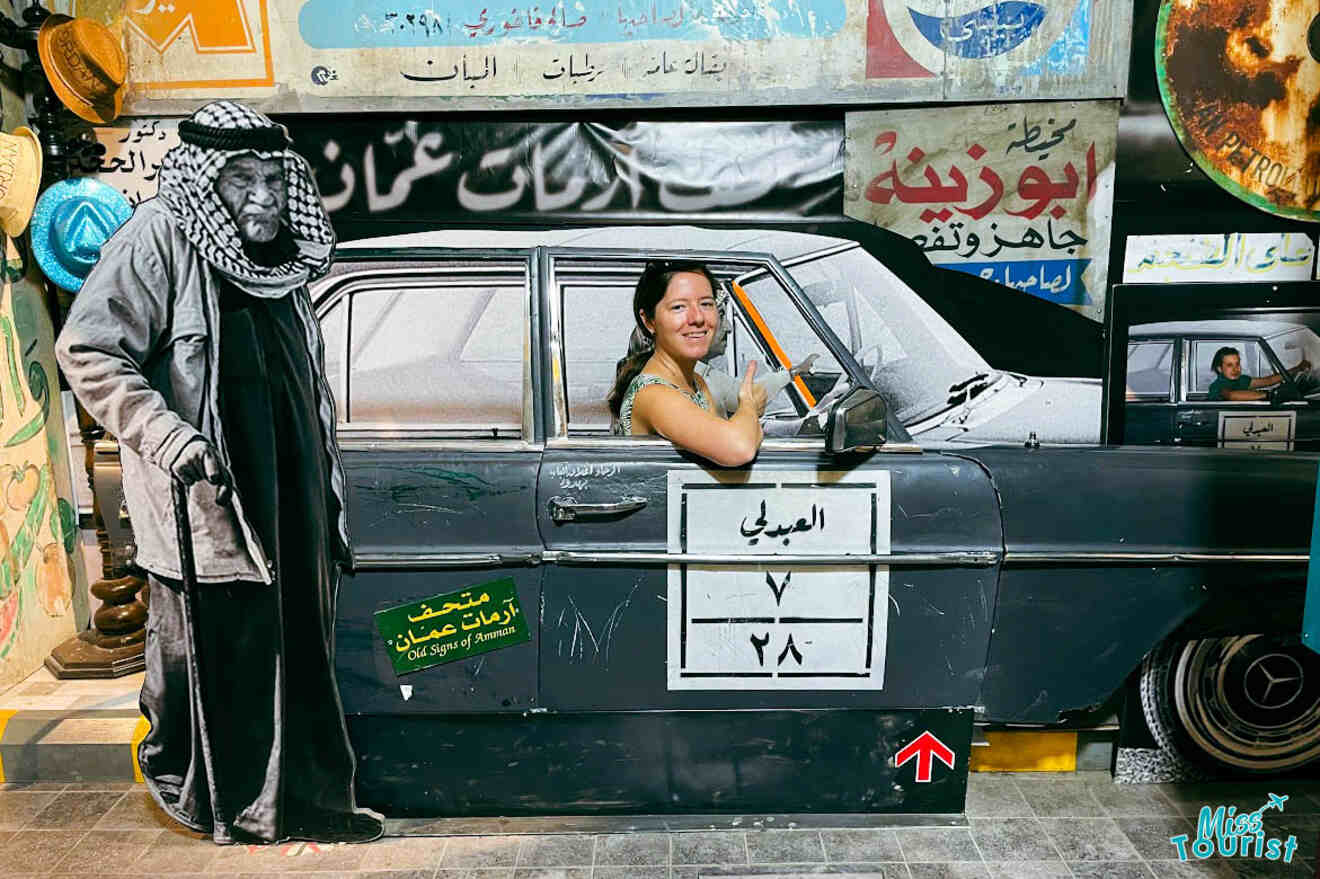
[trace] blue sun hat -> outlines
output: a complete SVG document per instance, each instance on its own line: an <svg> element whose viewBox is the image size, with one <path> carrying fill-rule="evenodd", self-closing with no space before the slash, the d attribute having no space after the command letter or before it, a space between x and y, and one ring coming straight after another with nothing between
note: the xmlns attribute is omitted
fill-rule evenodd
<svg viewBox="0 0 1320 879"><path fill-rule="evenodd" d="M132 214L132 208L126 197L115 188L89 177L60 181L47 188L37 202L30 224L32 249L39 267L52 282L69 292L77 292L99 258L101 247Z"/></svg>

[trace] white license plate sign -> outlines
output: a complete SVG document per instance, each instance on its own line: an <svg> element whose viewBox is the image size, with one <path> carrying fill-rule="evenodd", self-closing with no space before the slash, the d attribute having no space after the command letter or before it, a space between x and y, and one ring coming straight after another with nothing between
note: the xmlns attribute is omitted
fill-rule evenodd
<svg viewBox="0 0 1320 879"><path fill-rule="evenodd" d="M1296 412L1272 412L1248 414L1219 413L1218 438L1220 447L1259 450L1291 451L1294 446L1296 423Z"/></svg>
<svg viewBox="0 0 1320 879"><path fill-rule="evenodd" d="M864 564L794 565L794 556L887 554L890 550L890 489L889 472L779 471L721 474L685 471L668 474L668 546L669 552L747 557L748 564L674 564L668 571L668 689L673 690L799 690L882 689L888 606L888 566Z"/></svg>

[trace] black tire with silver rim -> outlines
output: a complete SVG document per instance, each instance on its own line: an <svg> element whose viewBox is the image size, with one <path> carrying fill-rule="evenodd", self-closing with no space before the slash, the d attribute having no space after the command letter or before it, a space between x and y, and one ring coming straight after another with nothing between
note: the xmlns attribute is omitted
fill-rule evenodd
<svg viewBox="0 0 1320 879"><path fill-rule="evenodd" d="M1214 769L1256 774L1284 772L1303 766L1320 756L1320 656L1303 646L1296 636L1248 635L1220 638L1165 642L1144 659L1141 675L1141 699L1146 722L1158 744L1188 760Z"/></svg>

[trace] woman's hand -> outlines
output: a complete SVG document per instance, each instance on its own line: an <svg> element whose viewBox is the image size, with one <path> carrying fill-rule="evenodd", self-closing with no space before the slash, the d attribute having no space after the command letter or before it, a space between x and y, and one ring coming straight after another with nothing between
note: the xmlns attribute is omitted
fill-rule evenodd
<svg viewBox="0 0 1320 879"><path fill-rule="evenodd" d="M764 412L768 402L767 389L762 385L757 384L754 380L758 366L756 360L749 363L739 390L739 408L750 405L754 410L756 417L759 418Z"/></svg>

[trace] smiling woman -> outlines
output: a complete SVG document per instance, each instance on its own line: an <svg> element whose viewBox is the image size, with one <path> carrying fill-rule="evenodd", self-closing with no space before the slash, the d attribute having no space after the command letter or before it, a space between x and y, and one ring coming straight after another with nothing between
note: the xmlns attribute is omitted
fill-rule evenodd
<svg viewBox="0 0 1320 879"><path fill-rule="evenodd" d="M608 402L615 420L613 432L620 435L661 435L681 447L723 466L741 466L754 458L763 436L759 420L767 400L765 388L754 383L756 364L747 369L739 389L737 410L727 419L713 408L711 390L696 370L696 364L707 355L719 329L720 318L715 296L716 281L704 264L693 262L658 261L648 263L637 283L633 299L634 319L649 345L621 361Z"/></svg>

